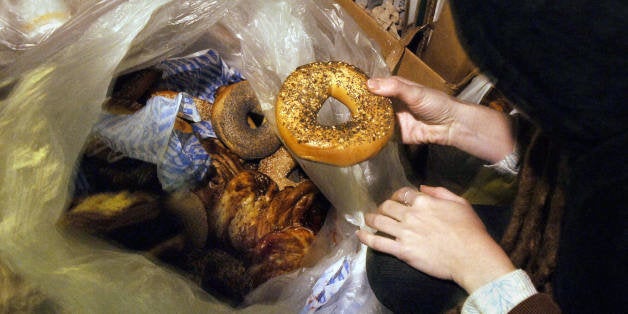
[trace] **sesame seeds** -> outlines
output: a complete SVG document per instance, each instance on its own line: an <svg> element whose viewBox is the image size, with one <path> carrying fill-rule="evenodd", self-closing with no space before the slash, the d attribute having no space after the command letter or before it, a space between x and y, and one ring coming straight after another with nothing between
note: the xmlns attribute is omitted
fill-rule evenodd
<svg viewBox="0 0 628 314"><path fill-rule="evenodd" d="M375 142L385 142L392 136L394 125L394 114L390 99L370 93L366 86L367 76L357 67L341 62L334 61L330 62L316 62L301 66L288 76L279 93L276 110L277 120L282 136L291 137L295 143L321 149L337 148L341 149L358 146L367 146ZM331 126L321 125L317 120L317 116L324 103L330 97L334 97L348 107L351 112L351 119L344 123Z"/></svg>

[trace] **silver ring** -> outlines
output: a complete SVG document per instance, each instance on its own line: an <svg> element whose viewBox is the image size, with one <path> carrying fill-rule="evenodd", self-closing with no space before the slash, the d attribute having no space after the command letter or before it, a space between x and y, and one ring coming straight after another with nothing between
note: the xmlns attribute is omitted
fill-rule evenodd
<svg viewBox="0 0 628 314"><path fill-rule="evenodd" d="M409 206L410 205L408 201L407 200L408 193L411 191L407 190L406 190L403 195L402 201L405 206Z"/></svg>

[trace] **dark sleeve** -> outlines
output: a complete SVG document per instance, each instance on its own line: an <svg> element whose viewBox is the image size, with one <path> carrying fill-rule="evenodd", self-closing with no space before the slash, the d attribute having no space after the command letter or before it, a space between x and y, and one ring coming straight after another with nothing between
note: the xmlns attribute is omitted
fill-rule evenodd
<svg viewBox="0 0 628 314"><path fill-rule="evenodd" d="M518 314L541 313L550 314L561 313L561 311L557 305L548 294L538 293L531 296L520 303L508 313L510 314Z"/></svg>
<svg viewBox="0 0 628 314"><path fill-rule="evenodd" d="M626 288L628 268L628 157L625 150L628 145L628 132L612 140L591 148L590 154L572 163L571 171L575 174L571 179L570 201L565 208L562 225L557 264L552 280L552 289L553 297L565 313L626 313Z"/></svg>

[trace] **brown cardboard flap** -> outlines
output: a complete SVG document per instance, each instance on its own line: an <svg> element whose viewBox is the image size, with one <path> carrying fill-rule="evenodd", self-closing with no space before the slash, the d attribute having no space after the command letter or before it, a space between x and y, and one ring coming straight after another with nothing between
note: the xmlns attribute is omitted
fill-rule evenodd
<svg viewBox="0 0 628 314"><path fill-rule="evenodd" d="M448 94L454 94L455 90L453 85L450 84L411 51L406 49L397 67L394 72L394 74L411 80L425 86L440 90Z"/></svg>
<svg viewBox="0 0 628 314"><path fill-rule="evenodd" d="M355 4L353 0L337 0L336 2L350 15L372 41L373 41L380 47L382 55L383 56L388 67L391 71L396 67L404 52L404 46L399 40L380 28L379 24L362 8Z"/></svg>
<svg viewBox="0 0 628 314"><path fill-rule="evenodd" d="M423 37L424 33L431 28L431 25L426 24L421 26L416 26L408 28L404 34L401 39L401 44L407 47L415 38L419 37L419 38Z"/></svg>
<svg viewBox="0 0 628 314"><path fill-rule="evenodd" d="M355 4L353 0L335 0L355 21L363 30L370 39L380 46L381 52L392 74L398 75L426 86L440 90L450 94L454 93L452 86L442 77L414 54L413 52L406 48L403 41L397 39L387 32L381 29L375 20L364 10Z"/></svg>
<svg viewBox="0 0 628 314"><path fill-rule="evenodd" d="M442 11L438 19L434 25L428 42L424 50L421 54L421 59L438 73L453 86L460 86L468 82L477 72L477 68L469 58L459 40L456 32L455 25L449 1L445 1Z"/></svg>

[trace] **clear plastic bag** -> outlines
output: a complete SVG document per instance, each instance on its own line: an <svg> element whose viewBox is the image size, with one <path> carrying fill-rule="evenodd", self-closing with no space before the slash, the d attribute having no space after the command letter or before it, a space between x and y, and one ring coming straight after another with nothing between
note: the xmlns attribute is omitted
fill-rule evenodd
<svg viewBox="0 0 628 314"><path fill-rule="evenodd" d="M38 44L12 55L15 62L1 66L0 83L0 258L41 288L66 313L177 313L230 312L234 310L203 291L178 273L141 255L126 252L86 235L58 229L55 223L70 201L76 164L90 131L97 119L113 79L121 74L152 65L167 58L181 56L204 49L217 49L230 65L238 68L251 83L267 115L272 121L274 100L283 80L296 66L313 61L340 60L356 65L372 76L388 76L388 70L377 49L339 6L327 1L120 1L68 3L73 17ZM300 160L301 166L335 207L315 242L317 249L310 265L292 274L272 279L251 293L241 312L308 312L316 309L320 312L379 312L383 310L370 291L364 268L365 249L352 232L363 225L362 213L372 210L395 189L408 184L394 140L376 157L354 166L341 168ZM326 290L328 299L314 308L307 302L321 293L320 289L328 286L325 277L335 266L346 273L342 282ZM332 103L330 113L342 112L342 105Z"/></svg>
<svg viewBox="0 0 628 314"><path fill-rule="evenodd" d="M0 45L0 67L13 62L20 51L26 50L41 43L45 40L60 27L70 20L72 13L67 3L62 0L55 0L49 1L43 0L21 1L7 1L0 2Z"/></svg>

